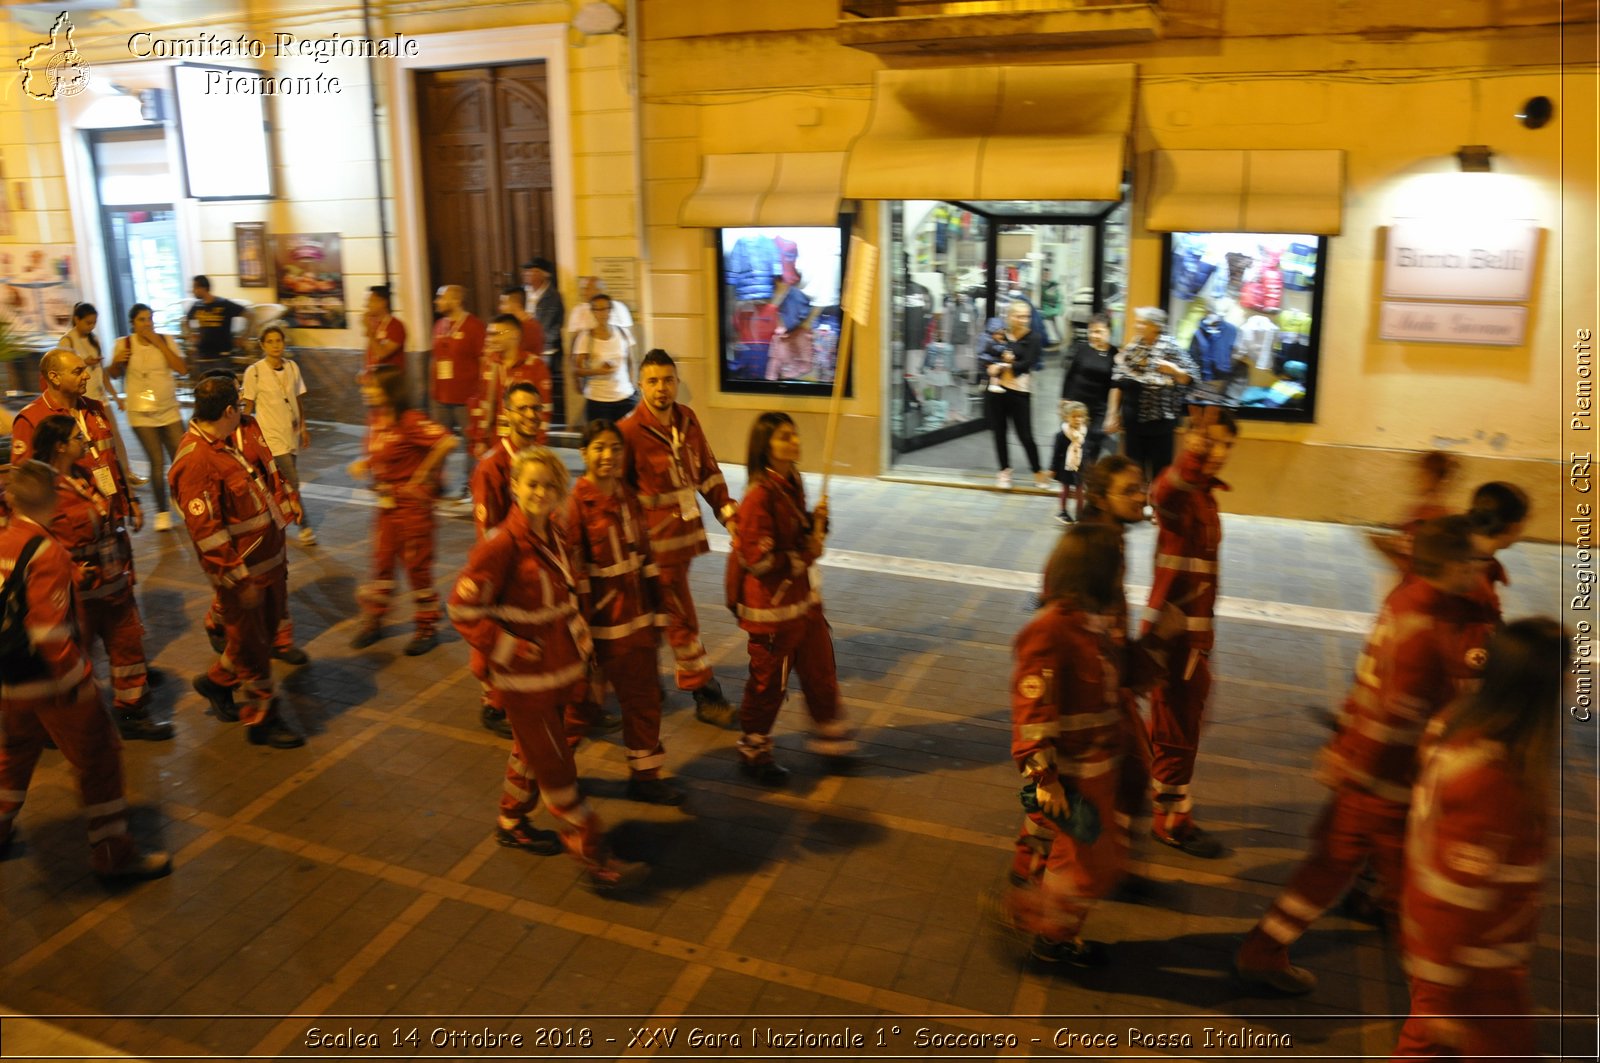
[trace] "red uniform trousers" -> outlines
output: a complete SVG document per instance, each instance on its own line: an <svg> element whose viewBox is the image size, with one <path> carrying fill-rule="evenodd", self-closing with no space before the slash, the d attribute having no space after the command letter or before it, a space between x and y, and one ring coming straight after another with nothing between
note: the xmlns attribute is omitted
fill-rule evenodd
<svg viewBox="0 0 1600 1063"><path fill-rule="evenodd" d="M662 698L656 672L657 645L614 651L605 640L596 640L595 644L600 668L608 685L616 692L622 716L622 733L629 769L636 778L656 778L665 762L665 751L660 739L662 712ZM596 692L595 704L604 700L602 690Z"/></svg>
<svg viewBox="0 0 1600 1063"><path fill-rule="evenodd" d="M699 634L697 610L689 587L689 560L677 565L658 564L662 600L661 607L667 618L667 639L676 659L676 683L679 689L689 691L701 689L713 680L713 672Z"/></svg>
<svg viewBox="0 0 1600 1063"><path fill-rule="evenodd" d="M508 759L499 813L505 819L516 820L532 814L542 799L557 821L557 827L569 852L588 868L605 864L604 826L579 793L573 748L563 736L563 715L570 715L570 706L584 698L585 682L549 691L531 692L501 691L498 697L513 731L513 746Z"/></svg>
<svg viewBox="0 0 1600 1063"><path fill-rule="evenodd" d="M770 759L770 734L784 699L791 667L798 675L809 713L815 723L818 739L812 747L828 753L818 745L833 741L841 742L840 753L853 748L841 718L837 672L830 627L819 604L802 617L777 624L773 633L748 633L749 676L740 706L740 722L743 733L738 746L748 760Z"/></svg>
<svg viewBox="0 0 1600 1063"><path fill-rule="evenodd" d="M1388 800L1352 786L1338 787L1313 829L1311 851L1263 917L1245 947L1250 954L1261 948L1281 957L1282 951L1299 939L1312 922L1340 898L1369 860L1384 887L1383 894L1391 908L1399 890L1408 805ZM1250 966L1267 966L1267 956L1248 956Z"/></svg>
<svg viewBox="0 0 1600 1063"><path fill-rule="evenodd" d="M439 618L439 600L433 582L435 524L432 506L401 502L394 507L378 509L376 550L373 581L362 587L358 596L365 615L375 622L386 614L396 586L395 576L397 565L405 568L415 599L415 624L417 632L424 635L432 633Z"/></svg>
<svg viewBox="0 0 1600 1063"><path fill-rule="evenodd" d="M1045 840L1042 873L1035 880L1011 890L1007 902L1009 920L1019 928L1057 942L1078 937L1095 900L1108 894L1123 874L1128 848L1127 831L1114 816L1119 773L1114 770L1101 775L1083 779L1063 778L1070 802L1091 801L1100 815L1103 829L1093 843L1085 844L1060 831L1052 821L1042 815L1030 815L1024 830Z"/></svg>
<svg viewBox="0 0 1600 1063"><path fill-rule="evenodd" d="M0 843L9 838L46 739L52 740L75 770L88 821L91 866L98 872L108 872L135 856L135 848L128 833L127 810L124 796L120 739L99 699L98 688L88 679L58 706L36 710L0 705L0 822Z"/></svg>
<svg viewBox="0 0 1600 1063"><path fill-rule="evenodd" d="M1481 971L1469 987L1444 986L1414 978L1410 978L1411 1015L1403 1025L1393 1059L1436 1058L1481 1063L1533 1056L1537 1054L1537 1034L1526 970ZM1433 1016L1463 1016L1455 1021L1465 1026L1466 1044L1460 1049L1440 1043L1429 1019Z"/></svg>
<svg viewBox="0 0 1600 1063"><path fill-rule="evenodd" d="M237 693L240 722L251 725L263 722L269 714L273 697L271 658L274 635L287 609L287 566L282 564L252 581L261 586L261 601L253 607L244 606L242 599L243 584L219 590L216 597L221 608L225 648L208 672L209 679Z"/></svg>
<svg viewBox="0 0 1600 1063"><path fill-rule="evenodd" d="M1151 718L1149 730L1152 752L1151 779L1155 794L1154 809L1156 830L1169 834L1180 834L1191 815L1192 806L1189 789L1194 770L1204 712L1211 685L1208 654L1191 650L1181 636L1170 649L1167 676L1152 691L1150 696ZM1186 677L1191 656L1195 659L1194 671Z"/></svg>
<svg viewBox="0 0 1600 1063"><path fill-rule="evenodd" d="M147 663L143 645L144 630L132 588L125 589L101 598L80 597L85 650L97 637L103 642L108 658L115 705L124 711L139 708L147 696Z"/></svg>
<svg viewBox="0 0 1600 1063"><path fill-rule="evenodd" d="M274 651L294 648L294 640L292 619L286 611L278 623L273 642ZM209 636L225 637L220 601L215 595L204 620L204 627Z"/></svg>

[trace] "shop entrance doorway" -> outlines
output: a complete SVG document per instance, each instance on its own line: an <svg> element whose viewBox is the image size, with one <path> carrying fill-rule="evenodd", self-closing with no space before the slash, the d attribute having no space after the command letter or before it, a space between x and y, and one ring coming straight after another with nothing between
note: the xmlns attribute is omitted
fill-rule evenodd
<svg viewBox="0 0 1600 1063"><path fill-rule="evenodd" d="M1013 302L1023 301L1044 347L1044 367L1031 376L1032 430L1045 465L1059 424L1056 409L1068 352L1096 310L1112 313L1115 340L1124 303L1127 252L1126 195L1121 203L1020 201L945 202L907 201L890 204L892 301L890 383L887 393L891 472L940 480L993 480L997 470L994 441L985 415L987 376L979 362L990 323L1003 320ZM1013 463L1022 470L1023 456L1014 437L1009 443Z"/></svg>
<svg viewBox="0 0 1600 1063"><path fill-rule="evenodd" d="M416 72L415 90L422 168L430 294L443 284L459 284L466 290L465 308L486 320L495 314L500 289L518 281L517 266L536 256L556 257L548 97L544 62L514 64Z"/></svg>
<svg viewBox="0 0 1600 1063"><path fill-rule="evenodd" d="M165 134L161 126L125 129L95 130L85 133L92 165L111 306L99 308L112 336L125 332L130 308L139 302L151 307L158 332L179 334L188 288L183 272L174 202L180 190L170 168Z"/></svg>

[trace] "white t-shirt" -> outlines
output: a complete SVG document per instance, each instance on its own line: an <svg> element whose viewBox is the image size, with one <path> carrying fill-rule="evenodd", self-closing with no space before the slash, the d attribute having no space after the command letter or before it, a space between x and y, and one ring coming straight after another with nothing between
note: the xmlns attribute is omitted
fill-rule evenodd
<svg viewBox="0 0 1600 1063"><path fill-rule="evenodd" d="M175 377L163 351L137 336L123 336L117 343L128 343L130 354L125 367L125 393L129 425L133 427L159 427L173 423L181 423L182 418L177 399ZM170 337L158 334L159 342L176 354L176 350Z"/></svg>
<svg viewBox="0 0 1600 1063"><path fill-rule="evenodd" d="M275 370L263 359L248 367L244 373L241 398L254 404L254 414L274 457L298 453L300 428L298 396L307 392L302 375L295 362L285 359L281 369Z"/></svg>
<svg viewBox="0 0 1600 1063"><path fill-rule="evenodd" d="M612 327L609 339L598 340L591 331L580 333L574 345L574 357L581 360L586 356L590 359L590 369L602 363L611 371L607 374L587 377L583 391L586 398L594 402L618 402L629 398L635 393L631 379L630 344L626 335L621 329Z"/></svg>

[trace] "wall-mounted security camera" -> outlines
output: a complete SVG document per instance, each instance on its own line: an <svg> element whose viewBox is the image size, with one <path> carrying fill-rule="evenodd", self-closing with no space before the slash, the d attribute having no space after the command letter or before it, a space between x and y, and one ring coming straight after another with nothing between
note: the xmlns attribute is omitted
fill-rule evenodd
<svg viewBox="0 0 1600 1063"><path fill-rule="evenodd" d="M1538 129L1547 124L1553 114L1553 104L1549 98L1543 95L1530 98L1524 103L1519 111L1515 116L1523 126L1529 129Z"/></svg>

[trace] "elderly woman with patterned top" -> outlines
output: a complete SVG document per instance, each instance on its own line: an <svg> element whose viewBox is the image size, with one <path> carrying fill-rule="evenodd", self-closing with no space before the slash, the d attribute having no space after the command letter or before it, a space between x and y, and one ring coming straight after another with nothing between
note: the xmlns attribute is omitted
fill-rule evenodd
<svg viewBox="0 0 1600 1063"><path fill-rule="evenodd" d="M798 464L801 454L800 435L792 419L783 412L762 413L752 426L747 451L748 485L737 515L735 543L729 558L726 583L728 605L749 637L750 673L740 708L742 771L764 785L781 786L789 774L773 757L770 734L785 696L786 681L791 669L798 674L814 729L807 748L830 759L834 767L844 767L857 748L841 715L832 634L823 612L816 563L822 554L828 527L827 497L808 511Z"/></svg>
<svg viewBox="0 0 1600 1063"><path fill-rule="evenodd" d="M507 764L495 838L500 845L549 856L565 848L583 867L592 888L606 894L638 883L649 873L646 866L612 858L601 821L580 795L573 747L563 726L586 691L594 650L590 630L580 610L580 571L556 520L568 499L568 472L556 452L534 445L513 458L511 490L516 504L500 527L475 545L449 597L449 617L464 639L488 661L489 679L513 732L513 747ZM526 818L543 801L557 820L560 834L532 827Z"/></svg>
<svg viewBox="0 0 1600 1063"><path fill-rule="evenodd" d="M1165 311L1152 306L1136 310L1133 342L1128 343L1116 357L1111 380L1115 389L1109 400L1105 432L1123 431L1125 452L1140 463L1147 479L1153 482L1157 474L1173 462L1175 426L1185 410L1190 386L1200 375L1194 359L1165 331L1169 319Z"/></svg>

